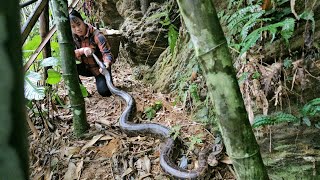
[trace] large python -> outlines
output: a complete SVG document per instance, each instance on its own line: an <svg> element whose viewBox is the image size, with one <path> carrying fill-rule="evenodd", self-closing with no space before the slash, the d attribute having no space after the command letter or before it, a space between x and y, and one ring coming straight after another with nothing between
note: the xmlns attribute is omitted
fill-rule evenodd
<svg viewBox="0 0 320 180"><path fill-rule="evenodd" d="M120 97L125 101L127 105L125 109L122 113L119 120L120 128L129 135L135 135L144 134L142 135L150 134L165 140L165 145L161 148L160 157L160 164L163 170L170 175L176 178L181 179L197 179L205 174L208 166L207 161L208 154L213 148L207 148L199 153L198 167L193 170L189 170L183 169L178 166L173 162L171 158L173 151L175 143L174 139L170 137L170 129L162 125L154 123L150 123L136 124L128 121L131 117L135 110L135 102L132 96L125 92L120 90L113 86L110 73L105 66L94 53L93 55L95 60L102 70L102 74L105 76L107 85L110 91L114 94Z"/></svg>

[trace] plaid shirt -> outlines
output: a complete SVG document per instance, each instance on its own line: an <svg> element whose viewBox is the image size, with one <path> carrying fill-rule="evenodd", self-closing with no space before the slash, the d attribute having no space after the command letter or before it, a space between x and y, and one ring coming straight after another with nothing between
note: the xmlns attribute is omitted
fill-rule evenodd
<svg viewBox="0 0 320 180"><path fill-rule="evenodd" d="M80 37L74 34L73 35L74 42L77 49L85 47L90 47L99 58L103 60L103 62L111 61L113 64L114 60L110 50L110 46L105 36L101 32L91 25L90 24L86 24L88 29L87 28L87 33L84 37ZM79 60L83 63L85 64L86 69L87 69L95 76L99 75L100 74L98 65L95 61L93 57L87 57L84 55L82 55Z"/></svg>

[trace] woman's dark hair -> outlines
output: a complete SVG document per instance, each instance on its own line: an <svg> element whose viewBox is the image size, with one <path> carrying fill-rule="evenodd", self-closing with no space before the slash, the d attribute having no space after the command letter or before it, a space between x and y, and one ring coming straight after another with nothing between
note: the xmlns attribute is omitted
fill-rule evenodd
<svg viewBox="0 0 320 180"><path fill-rule="evenodd" d="M84 21L82 17L79 12L73 9L71 12L69 17L70 21L73 21L75 17L79 18L80 20Z"/></svg>

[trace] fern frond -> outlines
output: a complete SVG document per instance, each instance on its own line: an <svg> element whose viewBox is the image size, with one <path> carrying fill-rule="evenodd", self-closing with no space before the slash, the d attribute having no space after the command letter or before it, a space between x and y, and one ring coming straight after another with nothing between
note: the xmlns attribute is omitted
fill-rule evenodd
<svg viewBox="0 0 320 180"><path fill-rule="evenodd" d="M298 118L295 116L294 115L281 112L276 112L278 113L274 113L273 116L272 114L273 118L274 123L291 122L299 122L299 118Z"/></svg>
<svg viewBox="0 0 320 180"><path fill-rule="evenodd" d="M271 116L263 115L259 115L254 118L254 122L252 126L254 128L256 128L262 126L269 125L273 124L273 118L272 120Z"/></svg>
<svg viewBox="0 0 320 180"><path fill-rule="evenodd" d="M270 21L272 19L268 18L261 18L260 20L260 18L264 13L264 11L259 12L254 14L253 13L251 17L247 23L245 23L243 27L241 33L241 37L243 41L247 36L250 29L254 27L257 23Z"/></svg>
<svg viewBox="0 0 320 180"><path fill-rule="evenodd" d="M261 31L258 29L249 34L246 38L241 44L242 48L241 49L240 55L241 55L255 45L258 39L260 38L261 34L262 31Z"/></svg>
<svg viewBox="0 0 320 180"><path fill-rule="evenodd" d="M240 55L247 51L248 50L253 46L254 46L261 35L263 31L268 31L271 33L272 37L271 42L273 42L278 31L277 29L278 27L282 27L281 35L287 42L292 35L294 30L294 26L295 20L292 18L288 18L283 21L273 24L268 25L257 29L252 32L243 40L241 44L242 48L240 54Z"/></svg>
<svg viewBox="0 0 320 180"><path fill-rule="evenodd" d="M304 117L309 116L313 116L318 113L320 112L320 98L316 98L312 100L305 104L302 109L301 112Z"/></svg>
<svg viewBox="0 0 320 180"><path fill-rule="evenodd" d="M281 32L282 39L283 37L284 39L286 42L286 43L290 43L288 41L291 36L293 35L295 24L295 20L292 18L288 18L284 20L283 23L282 29Z"/></svg>
<svg viewBox="0 0 320 180"><path fill-rule="evenodd" d="M253 6L249 6L245 8L240 9L227 19L227 27L230 32L231 35L238 34L236 33L240 32L246 22L251 19L255 18L255 20L260 17L261 17L264 12L259 5L255 5Z"/></svg>
<svg viewBox="0 0 320 180"><path fill-rule="evenodd" d="M270 115L259 115L255 117L254 122L252 126L254 128L262 126L269 125L277 124L285 122L299 122L299 118L291 114L281 112L277 112Z"/></svg>

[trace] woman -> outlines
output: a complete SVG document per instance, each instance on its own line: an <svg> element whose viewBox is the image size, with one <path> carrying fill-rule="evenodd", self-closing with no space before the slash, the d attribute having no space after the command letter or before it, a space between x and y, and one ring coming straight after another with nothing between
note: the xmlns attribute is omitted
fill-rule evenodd
<svg viewBox="0 0 320 180"><path fill-rule="evenodd" d="M99 94L104 97L112 95L108 88L106 84L106 80L104 76L100 73L98 64L97 64L92 56L92 53L95 53L103 62L110 72L111 64L114 62L113 57L110 51L110 46L107 41L104 35L98 30L90 24L85 23L79 12L73 10L70 14L69 19L70 17L70 23L74 41L76 47L75 54L76 58L80 60L81 64L77 65L78 74L84 76L93 76L95 77L97 89Z"/></svg>

